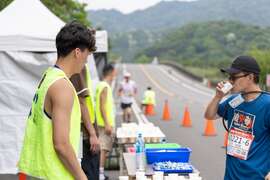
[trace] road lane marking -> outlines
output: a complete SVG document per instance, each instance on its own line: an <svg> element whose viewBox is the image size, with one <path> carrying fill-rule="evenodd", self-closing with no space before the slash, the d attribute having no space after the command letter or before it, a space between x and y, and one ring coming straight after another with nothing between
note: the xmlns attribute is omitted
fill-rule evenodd
<svg viewBox="0 0 270 180"><path fill-rule="evenodd" d="M213 96L210 94L197 89L185 83L181 83L182 86L195 92L201 94L211 97Z"/></svg>
<svg viewBox="0 0 270 180"><path fill-rule="evenodd" d="M178 79L178 78L172 75L167 72L161 67L159 67L159 70L165 74L175 82L181 85L186 88L191 90L197 93L202 94L208 96L210 96L211 98L212 94L206 92L201 89L197 89L186 83L180 82L179 79L181 79L183 81L187 81L187 79L183 79L182 77ZM196 84L194 84L192 85L198 87L196 88L201 88L198 84L194 83Z"/></svg>
<svg viewBox="0 0 270 180"><path fill-rule="evenodd" d="M163 68L159 66L158 69L166 75L175 82L178 83L180 83L179 79L170 74L168 73L170 72L166 72Z"/></svg>
<svg viewBox="0 0 270 180"><path fill-rule="evenodd" d="M169 96L173 96L176 95L172 93L167 90L157 83L149 74L145 69L142 64L141 66L140 64L140 67L143 72L148 79L161 91Z"/></svg>

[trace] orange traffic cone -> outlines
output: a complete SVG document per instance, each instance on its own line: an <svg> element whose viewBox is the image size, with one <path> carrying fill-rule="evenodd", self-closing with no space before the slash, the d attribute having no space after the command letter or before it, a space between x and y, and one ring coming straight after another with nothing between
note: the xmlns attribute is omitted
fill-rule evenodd
<svg viewBox="0 0 270 180"><path fill-rule="evenodd" d="M19 180L26 180L26 175L23 173L19 173L18 178L19 176Z"/></svg>
<svg viewBox="0 0 270 180"><path fill-rule="evenodd" d="M187 105L185 108L184 116L182 120L182 126L185 127L191 127L192 125L192 124L189 111Z"/></svg>
<svg viewBox="0 0 270 180"><path fill-rule="evenodd" d="M207 120L205 130L203 135L206 136L216 136L216 131L214 125L214 120Z"/></svg>
<svg viewBox="0 0 270 180"><path fill-rule="evenodd" d="M155 115L154 106L153 104L150 104L146 105L144 114L147 115L151 116Z"/></svg>
<svg viewBox="0 0 270 180"><path fill-rule="evenodd" d="M169 109L168 100L166 100L165 103L163 111L163 118L161 118L165 121L167 121L171 119Z"/></svg>
<svg viewBox="0 0 270 180"><path fill-rule="evenodd" d="M227 147L228 139L228 132L226 131L224 135L224 143L223 147Z"/></svg>

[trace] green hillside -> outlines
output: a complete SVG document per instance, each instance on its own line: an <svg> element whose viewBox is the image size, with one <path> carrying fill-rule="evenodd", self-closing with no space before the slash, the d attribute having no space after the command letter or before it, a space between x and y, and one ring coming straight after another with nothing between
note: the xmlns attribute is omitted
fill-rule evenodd
<svg viewBox="0 0 270 180"><path fill-rule="evenodd" d="M165 1L161 2L156 5L144 10L136 11L129 14L122 14L121 12L114 10L109 10L89 11L88 16L91 20L94 26L100 26L112 33L123 32L127 32L139 30L157 31L172 28L178 27L195 22L202 22L220 20L228 20L239 21L243 23L262 26L270 26L270 13L269 9L270 5L270 0L198 0L190 2L172 1Z"/></svg>
<svg viewBox="0 0 270 180"><path fill-rule="evenodd" d="M265 72L270 72L270 59L268 59L270 50L270 28L263 28L256 26L245 25L238 22L228 21L213 21L215 22L199 23L195 23L187 25L172 32L164 36L150 47L143 50L136 55L137 61L142 62L152 61L155 56L162 60L167 60L177 62L183 65L197 69L215 68L216 69L227 66L236 56L244 54L250 54L255 56L261 61L263 68L268 68Z"/></svg>

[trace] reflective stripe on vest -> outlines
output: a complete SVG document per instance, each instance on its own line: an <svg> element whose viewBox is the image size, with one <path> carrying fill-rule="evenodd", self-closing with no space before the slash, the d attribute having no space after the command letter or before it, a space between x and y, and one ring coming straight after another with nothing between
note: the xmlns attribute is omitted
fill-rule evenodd
<svg viewBox="0 0 270 180"><path fill-rule="evenodd" d="M89 113L89 116L92 124L94 124L95 120L95 112L94 101L93 97L94 98L92 85L92 81L90 76L90 72L88 67L89 66L85 65L86 69L86 82L89 94L90 95L86 97L85 100Z"/></svg>
<svg viewBox="0 0 270 180"><path fill-rule="evenodd" d="M23 145L18 165L19 171L24 173L30 176L44 179L53 180L72 180L74 179L68 170L64 166L60 160L54 148L53 141L53 135L52 120L48 118L44 111L44 107L45 97L50 86L55 82L60 79L64 78L72 85L71 83L62 70L55 68L49 68L45 73L37 90L32 103L32 107L29 116L28 116ZM70 142L76 154L78 153L80 136L80 129L81 115L80 106L78 98L74 88L74 101L71 114L70 125L70 132L69 136Z"/></svg>
<svg viewBox="0 0 270 180"><path fill-rule="evenodd" d="M107 87L107 96L105 104L105 108L108 119L110 125L114 127L115 123L115 122L114 103L113 98L112 90L110 86L107 82L103 81L102 81L97 85L96 94L96 111L97 125L101 127L103 127L105 126L105 122L102 115L100 105L100 99L101 93L105 87L106 89Z"/></svg>

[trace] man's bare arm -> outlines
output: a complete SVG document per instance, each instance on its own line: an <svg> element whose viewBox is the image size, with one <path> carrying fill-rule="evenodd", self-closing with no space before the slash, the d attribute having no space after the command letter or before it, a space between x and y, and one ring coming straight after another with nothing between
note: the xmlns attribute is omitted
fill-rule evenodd
<svg viewBox="0 0 270 180"><path fill-rule="evenodd" d="M106 105L107 97L107 93L108 89L106 88L104 88L101 93L100 100L100 110L103 118L105 122L104 121L105 125L105 131L109 136L112 132L112 127L110 126L106 111Z"/></svg>
<svg viewBox="0 0 270 180"><path fill-rule="evenodd" d="M217 113L219 104L222 99L225 95L222 91L223 90L221 90L223 86L224 86L222 82L218 83L218 84L216 88L216 93L215 95L207 107L206 112L205 110L205 115L204 115L206 119L210 120L214 120L218 118L218 117Z"/></svg>
<svg viewBox="0 0 270 180"><path fill-rule="evenodd" d="M65 79L61 79L54 83L49 89L48 94L51 104L52 111L51 113L52 117L53 135L53 141L55 150L59 158L68 171L73 175L76 180L87 180L86 176L82 170L78 161L74 150L70 142L69 136L70 130L70 125L71 113L73 105L74 97L74 93L70 84Z"/></svg>
<svg viewBox="0 0 270 180"><path fill-rule="evenodd" d="M91 151L96 152L99 150L99 142L97 137L96 134L95 130L91 122L88 109L85 102L85 98L81 97L79 97L80 104L81 110L82 118L85 128L86 128L88 133L90 137Z"/></svg>
<svg viewBox="0 0 270 180"><path fill-rule="evenodd" d="M221 100L220 98L216 97L214 97L208 105L204 115L206 119L210 120L214 120L218 118L217 112L218 110L219 103Z"/></svg>

